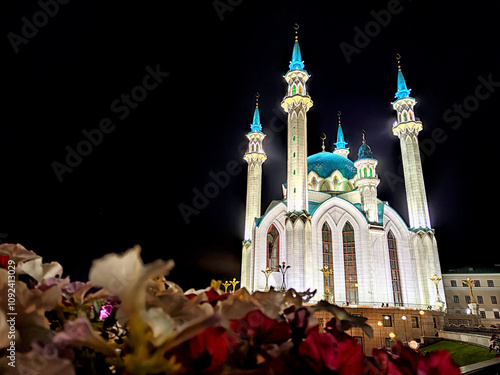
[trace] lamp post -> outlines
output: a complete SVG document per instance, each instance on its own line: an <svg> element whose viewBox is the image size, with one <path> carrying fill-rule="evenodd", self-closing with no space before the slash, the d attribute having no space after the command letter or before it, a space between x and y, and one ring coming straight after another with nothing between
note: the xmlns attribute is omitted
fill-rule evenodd
<svg viewBox="0 0 500 375"><path fill-rule="evenodd" d="M383 323L380 321L379 320L377 324L379 328L380 340L380 347L381 349L383 345L382 342L382 329Z"/></svg>
<svg viewBox="0 0 500 375"><path fill-rule="evenodd" d="M281 291L284 292L286 291L286 287L285 276L286 272L290 267L291 266L287 265L286 264L283 260L282 265L277 265L278 270L281 272L282 276L282 280Z"/></svg>
<svg viewBox="0 0 500 375"><path fill-rule="evenodd" d="M434 274L430 279L435 285L437 296L437 301L441 301L441 300L438 287L439 282L443 279Z"/></svg>
<svg viewBox="0 0 500 375"><path fill-rule="evenodd" d="M421 327L422 336L424 339L425 335L424 320L424 316L425 312L422 310L420 310L419 313L421 317L420 319Z"/></svg>
<svg viewBox="0 0 500 375"><path fill-rule="evenodd" d="M225 282L221 284L225 287L225 289L224 293L227 293L227 289L230 284L231 283L227 281L223 281Z"/></svg>
<svg viewBox="0 0 500 375"><path fill-rule="evenodd" d="M263 291L267 292L269 291L268 281L269 277L269 275L274 271L268 267L267 266L265 270L262 270L260 271L264 273L266 279L265 290Z"/></svg>
<svg viewBox="0 0 500 375"><path fill-rule="evenodd" d="M467 277L467 279L461 282L465 285L469 287L470 297L470 303L475 303L474 297L472 289L473 286L475 285L476 281L471 279L470 277Z"/></svg>
<svg viewBox="0 0 500 375"><path fill-rule="evenodd" d="M233 278L233 280L229 282L232 284L233 288L233 292L235 292L236 288L236 284L237 284L240 282L235 279L237 278Z"/></svg>
<svg viewBox="0 0 500 375"><path fill-rule="evenodd" d="M406 326L405 324L406 320L406 316L404 315L400 318L403 320L403 324L405 336L405 342L406 344L408 340L407 339Z"/></svg>
<svg viewBox="0 0 500 375"><path fill-rule="evenodd" d="M390 331L389 336L391 340L391 341L395 341L395 339L396 335L392 332L391 333Z"/></svg>
<svg viewBox="0 0 500 375"><path fill-rule="evenodd" d="M327 266L329 265L324 265L324 267L319 270L319 271L323 273L324 277L324 297L325 301L330 302L331 302L331 296L329 284L328 282L329 276L329 275L334 271Z"/></svg>

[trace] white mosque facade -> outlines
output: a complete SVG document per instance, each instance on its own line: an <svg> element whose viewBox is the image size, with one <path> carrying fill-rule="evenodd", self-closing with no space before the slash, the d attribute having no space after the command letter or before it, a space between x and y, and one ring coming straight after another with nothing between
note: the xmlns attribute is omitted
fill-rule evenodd
<svg viewBox="0 0 500 375"><path fill-rule="evenodd" d="M380 181L377 171L377 160L363 137L357 155L351 160L340 122L334 150L307 155L307 113L313 104L307 90L308 73L304 68L298 41L296 36L289 69L285 76L287 91L281 105L288 115L287 128L287 180L283 187L284 197L273 202L261 213L262 168L266 158L263 143L265 137L260 120L259 107L255 109L253 120L248 134L249 146L244 158L248 163L248 172L245 229L242 253L241 286L251 291L264 291L268 287L292 289L297 291L316 290L315 300L325 299L337 304L378 306L382 305L422 308L432 306L441 310L444 306L444 293L435 233L431 226L418 146L418 134L422 127L414 112L415 99L411 97L400 68L398 67L396 99L392 104L397 116L392 132L400 140L409 220L409 226L390 205L377 196L377 187Z"/></svg>

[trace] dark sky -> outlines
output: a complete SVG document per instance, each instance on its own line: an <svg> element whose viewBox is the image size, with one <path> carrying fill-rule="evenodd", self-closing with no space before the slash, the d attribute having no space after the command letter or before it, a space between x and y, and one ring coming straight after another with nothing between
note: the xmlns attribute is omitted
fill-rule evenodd
<svg viewBox="0 0 500 375"><path fill-rule="evenodd" d="M325 132L329 151L336 137L337 113L340 109L345 136L355 160L363 129L379 163L379 197L394 207L408 221L398 139L392 135L391 127L396 117L391 105L396 89L397 53L401 53L402 68L425 130L420 133L425 184L443 270L468 264L488 266L499 262L496 219L498 125L497 112L500 94L498 2L429 2L404 0L384 2L241 0L153 2L149 1L7 1L0 5L1 48L0 53L0 230L2 242L18 242L43 256L45 261L59 261L73 280L85 279L92 260L110 252L121 252L138 243L146 263L158 258L174 259L177 265L170 278L186 289L206 287L212 279L238 278L246 191L246 164L242 159L257 91L259 98L267 158L263 168L263 211L272 199L281 199L286 168L284 114L279 105L287 87L284 78L292 52L295 22L300 25L299 38L305 67L311 75L308 86L314 105L308 114L309 155L321 151L320 135ZM183 217L179 206L197 212ZM199 198L198 191L211 195L208 199Z"/></svg>

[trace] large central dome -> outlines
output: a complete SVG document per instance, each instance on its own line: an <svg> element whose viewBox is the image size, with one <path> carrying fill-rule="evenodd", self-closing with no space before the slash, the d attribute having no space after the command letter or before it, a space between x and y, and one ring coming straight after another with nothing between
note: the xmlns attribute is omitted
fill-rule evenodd
<svg viewBox="0 0 500 375"><path fill-rule="evenodd" d="M352 179L356 174L357 170L352 161L344 156L329 152L321 152L316 154L312 155L307 158L308 172L314 171L319 177L324 178L330 177L333 172L337 170L347 179Z"/></svg>

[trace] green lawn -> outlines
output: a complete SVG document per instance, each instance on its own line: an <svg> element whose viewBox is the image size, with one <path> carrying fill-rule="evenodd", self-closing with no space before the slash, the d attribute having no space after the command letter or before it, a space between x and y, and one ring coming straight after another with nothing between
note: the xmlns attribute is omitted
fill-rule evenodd
<svg viewBox="0 0 500 375"><path fill-rule="evenodd" d="M480 347L447 340L442 340L440 341L420 348L419 350L422 354L427 351L433 351L441 349L449 350L453 360L460 366L463 366L487 360L494 358L495 352L490 353L488 348Z"/></svg>

